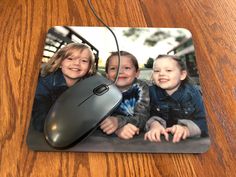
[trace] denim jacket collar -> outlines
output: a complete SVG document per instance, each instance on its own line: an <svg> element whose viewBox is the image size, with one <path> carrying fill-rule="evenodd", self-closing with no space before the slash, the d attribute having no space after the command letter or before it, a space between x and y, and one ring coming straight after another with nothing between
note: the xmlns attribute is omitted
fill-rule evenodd
<svg viewBox="0 0 236 177"><path fill-rule="evenodd" d="M54 72L54 76L53 85L55 87L63 87L63 86L67 87L66 81L61 70L62 69L58 69L58 70Z"/></svg>
<svg viewBox="0 0 236 177"><path fill-rule="evenodd" d="M184 88L185 90L184 84L181 84L177 90L171 95L168 95L166 91L163 89L161 89L161 91L160 100L164 100L170 98L170 97L175 100L178 101L176 100L181 100L183 96Z"/></svg>

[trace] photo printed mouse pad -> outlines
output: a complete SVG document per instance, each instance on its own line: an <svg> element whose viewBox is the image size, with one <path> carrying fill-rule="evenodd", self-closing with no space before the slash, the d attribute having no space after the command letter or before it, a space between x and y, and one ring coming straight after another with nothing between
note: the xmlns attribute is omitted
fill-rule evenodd
<svg viewBox="0 0 236 177"><path fill-rule="evenodd" d="M46 38L32 109L27 138L27 143L30 149L37 151L66 151L89 152L129 152L152 153L202 153L207 151L210 145L207 122L208 117L204 107L202 90L200 82L193 40L191 32L182 28L141 28L119 27L110 28L115 34L118 44L113 35L107 28L103 27L56 26L49 29Z"/></svg>

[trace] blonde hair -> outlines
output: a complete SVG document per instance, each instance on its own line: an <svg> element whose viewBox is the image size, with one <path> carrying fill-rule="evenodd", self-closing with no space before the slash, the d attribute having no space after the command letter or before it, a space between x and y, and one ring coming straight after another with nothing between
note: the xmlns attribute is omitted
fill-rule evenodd
<svg viewBox="0 0 236 177"><path fill-rule="evenodd" d="M70 44L69 44L57 51L45 65L45 66L42 67L41 72L41 76L44 77L51 73L55 72L61 65L62 61L66 58L70 56L71 56L75 49L76 50L81 51L81 52L85 50L89 50L90 56L89 55L90 64L90 68L88 72L85 77L88 76L90 76L96 73L95 64L95 59L94 55L92 51L87 45L80 43L72 43Z"/></svg>

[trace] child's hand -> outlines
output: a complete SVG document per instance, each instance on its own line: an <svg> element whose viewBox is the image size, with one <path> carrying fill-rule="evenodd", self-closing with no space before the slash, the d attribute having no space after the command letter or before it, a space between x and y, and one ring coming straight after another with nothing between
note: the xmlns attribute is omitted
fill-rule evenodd
<svg viewBox="0 0 236 177"><path fill-rule="evenodd" d="M150 127L150 129L146 134L145 132L144 139L145 140L150 140L152 142L161 142L160 136L162 133L165 137L165 138L167 142L169 138L167 137L169 137L167 131L166 133L165 129L159 122L155 121L153 122L152 123Z"/></svg>
<svg viewBox="0 0 236 177"><path fill-rule="evenodd" d="M174 135L173 138L173 143L179 142L181 139L185 139L190 136L190 134L189 129L185 126L179 125L175 125L166 129L166 132L170 132Z"/></svg>
<svg viewBox="0 0 236 177"><path fill-rule="evenodd" d="M139 128L129 123L127 124L116 131L116 135L120 138L125 139L129 139L134 138L132 137L136 134L139 134Z"/></svg>
<svg viewBox="0 0 236 177"><path fill-rule="evenodd" d="M105 120L104 119L100 125L100 127L103 131L103 132L107 134L111 134L115 132L117 130L118 126L118 118L111 116L109 118L108 116Z"/></svg>

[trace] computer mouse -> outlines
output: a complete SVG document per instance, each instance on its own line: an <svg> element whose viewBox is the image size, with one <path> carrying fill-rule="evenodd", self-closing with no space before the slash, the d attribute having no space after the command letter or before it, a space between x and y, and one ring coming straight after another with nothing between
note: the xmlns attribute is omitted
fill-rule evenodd
<svg viewBox="0 0 236 177"><path fill-rule="evenodd" d="M46 140L48 144L55 148L66 148L71 146L74 144L79 142L88 136L92 131L98 127L102 120L109 116L113 110L117 107L122 99L122 95L118 88L107 79L100 75L95 75L78 82L68 89L59 97L51 108L46 118L44 126L44 133Z"/></svg>

